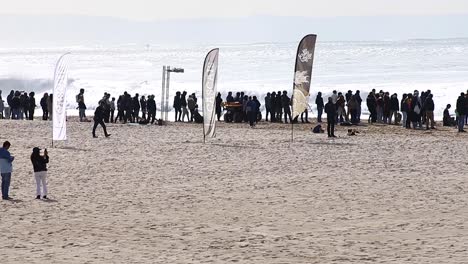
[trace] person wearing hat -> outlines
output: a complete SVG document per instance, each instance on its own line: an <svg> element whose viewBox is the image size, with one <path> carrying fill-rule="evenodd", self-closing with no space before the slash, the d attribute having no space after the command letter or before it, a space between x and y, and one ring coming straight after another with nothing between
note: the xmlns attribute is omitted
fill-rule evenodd
<svg viewBox="0 0 468 264"><path fill-rule="evenodd" d="M44 151L44 156L40 155L40 148L36 147L34 147L31 156L31 160L33 167L34 171L34 175L36 182L36 199L40 199L41 197L41 183L42 185L42 197L43 199L47 199L47 164L49 162L49 158L48 153L46 148Z"/></svg>
<svg viewBox="0 0 468 264"><path fill-rule="evenodd" d="M0 148L0 172L2 180L1 186L2 198L4 200L12 200L9 196L9 190L11 178L12 168L12 163L14 159L14 157L10 155L9 149L11 145L10 142L6 141L3 144L2 148Z"/></svg>

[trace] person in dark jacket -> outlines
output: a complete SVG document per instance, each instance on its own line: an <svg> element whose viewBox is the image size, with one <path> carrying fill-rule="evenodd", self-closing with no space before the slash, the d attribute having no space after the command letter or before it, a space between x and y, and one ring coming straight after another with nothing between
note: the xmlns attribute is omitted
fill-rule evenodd
<svg viewBox="0 0 468 264"><path fill-rule="evenodd" d="M10 108L9 116L5 117L8 119L12 118L12 113L11 108L12 110L12 100L14 96L14 90L11 90L11 91L7 97L7 103Z"/></svg>
<svg viewBox="0 0 468 264"><path fill-rule="evenodd" d="M446 107L446 108L443 113L443 126L447 126L452 127L457 126L457 124L454 117L451 117L449 110L451 107L451 105L449 103Z"/></svg>
<svg viewBox="0 0 468 264"><path fill-rule="evenodd" d="M271 95L270 104L271 102L270 111L270 121L272 122L276 122L276 103L277 105L276 98L276 92L272 92Z"/></svg>
<svg viewBox="0 0 468 264"><path fill-rule="evenodd" d="M29 99L28 95L25 91L24 93L20 95L20 119L24 119L29 120L29 113L28 111Z"/></svg>
<svg viewBox="0 0 468 264"><path fill-rule="evenodd" d="M48 107L47 103L48 99L48 93L45 93L42 98L41 97L40 103L43 113L43 115L42 120L48 120Z"/></svg>
<svg viewBox="0 0 468 264"><path fill-rule="evenodd" d="M181 122L181 113L182 115L181 106L181 102L180 98L181 94L179 91L177 91L175 97L174 95L173 107L175 110L175 122Z"/></svg>
<svg viewBox="0 0 468 264"><path fill-rule="evenodd" d="M147 110L147 101L145 97L146 96L141 96L140 101L142 115L142 119L146 120Z"/></svg>
<svg viewBox="0 0 468 264"><path fill-rule="evenodd" d="M336 137L334 134L335 126L337 111L335 104L333 104L333 100L332 97L330 97L328 98L328 102L325 106L325 112L327 115L327 129L328 137Z"/></svg>
<svg viewBox="0 0 468 264"><path fill-rule="evenodd" d="M461 94L457 100L456 110L458 114L458 132L467 132L464 130L465 118L465 117L467 113L467 98L466 98L464 93L461 93Z"/></svg>
<svg viewBox="0 0 468 264"><path fill-rule="evenodd" d="M432 94L427 94L424 102L424 106L423 108L425 112L426 120L426 130L433 129L435 129L434 112L435 107ZM430 128L429 127L429 122L431 123Z"/></svg>
<svg viewBox="0 0 468 264"><path fill-rule="evenodd" d="M406 127L406 123L408 110L407 104L406 99L407 101L407 94L403 94L402 97L402 99L400 105L402 107L400 107L402 114L402 126L405 127Z"/></svg>
<svg viewBox="0 0 468 264"><path fill-rule="evenodd" d="M283 109L282 104L282 100L281 91L278 91L276 94L276 99L275 104L276 108L275 113L276 111L276 118L277 122L282 122Z"/></svg>
<svg viewBox="0 0 468 264"><path fill-rule="evenodd" d="M376 99L373 93L371 91L368 96L366 100L366 103L370 114L369 119L370 122L368 123L373 123L377 122L377 111L376 107L377 107L376 103Z"/></svg>
<svg viewBox="0 0 468 264"><path fill-rule="evenodd" d="M317 122L321 123L322 121L322 115L324 107L324 101L323 103L322 93L320 92L318 92L315 102L317 107Z"/></svg>
<svg viewBox="0 0 468 264"><path fill-rule="evenodd" d="M397 125L397 116L399 109L399 101L396 93L392 95L390 99L390 115L388 120L388 124L391 124L392 116L394 117L394 124Z"/></svg>
<svg viewBox="0 0 468 264"><path fill-rule="evenodd" d="M156 112L157 110L156 106L156 102L154 99L154 95L150 95L148 98L147 102L148 114L148 121L152 123L150 124L153 124L156 118Z"/></svg>
<svg viewBox="0 0 468 264"><path fill-rule="evenodd" d="M287 91L283 91L282 100L282 107L283 107L285 123L288 123L288 118L289 116L289 121L292 122L291 111L290 104L291 106L291 100L287 94Z"/></svg>
<svg viewBox="0 0 468 264"><path fill-rule="evenodd" d="M246 114L251 128L254 128L256 119L256 110L257 106L256 102L251 98L253 97L248 97L248 100L246 104Z"/></svg>
<svg viewBox="0 0 468 264"><path fill-rule="evenodd" d="M265 98L264 99L265 103L265 107L266 113L265 119L267 122L269 121L268 118L271 113L272 100L271 99L271 93L268 92ZM269 118L272 119L272 117Z"/></svg>
<svg viewBox="0 0 468 264"><path fill-rule="evenodd" d="M12 119L20 119L21 114L20 113L21 106L20 95L21 95L20 92L16 91L12 99L11 98L11 103Z"/></svg>
<svg viewBox="0 0 468 264"><path fill-rule="evenodd" d="M95 132L98 125L101 125L104 131L105 137L109 137L111 135L107 133L107 131L106 126L104 122L104 102L100 102L100 104L96 109L94 115L94 124L92 132L93 138L97 138Z"/></svg>
<svg viewBox="0 0 468 264"><path fill-rule="evenodd" d="M221 93L218 93L216 98L215 101L215 111L217 116L217 120L220 121L222 110L222 106L223 100L221 96Z"/></svg>
<svg viewBox="0 0 468 264"><path fill-rule="evenodd" d="M139 95L138 93L133 97L132 102L133 114L132 118L132 122L139 122L139 114L140 108Z"/></svg>
<svg viewBox="0 0 468 264"><path fill-rule="evenodd" d="M42 157L40 154L40 150L38 147L34 147L31 156L31 161L33 166L35 181L36 179L36 199L40 199L41 197L41 183L42 185L42 198L47 200L47 163L49 163L49 158L48 154L47 149L44 150L44 154Z"/></svg>
<svg viewBox="0 0 468 264"><path fill-rule="evenodd" d="M355 94L355 97L358 104L357 115L357 120L359 124L361 121L361 112L362 99L360 95L360 91L358 89Z"/></svg>
<svg viewBox="0 0 468 264"><path fill-rule="evenodd" d="M30 92L29 95L29 99L28 112L29 120L34 120L34 115L35 109L37 105L36 106L35 94L34 92Z"/></svg>
<svg viewBox="0 0 468 264"><path fill-rule="evenodd" d="M226 102L231 103L231 102L235 102L235 100L233 96L232 97L232 92L228 92L228 94L226 98Z"/></svg>

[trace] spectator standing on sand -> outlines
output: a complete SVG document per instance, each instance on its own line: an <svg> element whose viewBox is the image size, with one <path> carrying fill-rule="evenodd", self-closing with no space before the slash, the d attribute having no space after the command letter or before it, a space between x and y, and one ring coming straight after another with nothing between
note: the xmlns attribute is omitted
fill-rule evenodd
<svg viewBox="0 0 468 264"><path fill-rule="evenodd" d="M53 94L50 94L47 99L47 108L49 115L49 120L52 120L53 118Z"/></svg>
<svg viewBox="0 0 468 264"><path fill-rule="evenodd" d="M112 100L110 102L110 122L113 123L114 121L114 117L116 106L115 97L112 97Z"/></svg>
<svg viewBox="0 0 468 264"><path fill-rule="evenodd" d="M49 162L49 158L48 153L46 148L44 151L44 156L40 155L40 150L38 147L34 147L31 156L31 160L33 167L35 180L36 182L36 199L40 199L41 197L41 193L43 199L47 199L47 163ZM42 186L42 194L41 191L41 184Z"/></svg>
<svg viewBox="0 0 468 264"><path fill-rule="evenodd" d="M9 115L5 117L8 119L12 118L13 113L12 108L12 100L14 96L14 90L11 90L10 94L7 97L7 103L10 108Z"/></svg>
<svg viewBox="0 0 468 264"><path fill-rule="evenodd" d="M196 105L196 103L193 97L193 95L189 95L187 102L188 107L190 112L190 122L192 122L194 121L194 117Z"/></svg>
<svg viewBox="0 0 468 264"><path fill-rule="evenodd" d="M267 122L269 121L268 118L271 113L272 100L271 99L271 94L269 91L264 99L266 112L265 119ZM271 115L270 118L271 119L272 119Z"/></svg>
<svg viewBox="0 0 468 264"><path fill-rule="evenodd" d="M2 92L0 89L0 119L4 119L4 102L2 96Z"/></svg>
<svg viewBox="0 0 468 264"><path fill-rule="evenodd" d="M12 168L12 162L14 161L14 157L10 155L9 149L11 145L10 142L6 141L3 144L2 148L0 148L0 172L2 180L1 185L2 199L5 200L9 200L13 199L9 197L9 189L11 180Z"/></svg>
<svg viewBox="0 0 468 264"><path fill-rule="evenodd" d="M35 109L37 105L36 106L35 94L34 92L30 92L29 94L29 98L28 111L29 120L34 120L34 115Z"/></svg>
<svg viewBox="0 0 468 264"><path fill-rule="evenodd" d="M79 94L76 95L76 101L78 104L79 114L80 122L86 122L87 120L85 112L86 111L86 107L84 99L84 94L85 90L81 88Z"/></svg>
<svg viewBox="0 0 468 264"><path fill-rule="evenodd" d="M156 107L156 103L154 99L154 95L150 95L147 101L148 115L148 122L152 122L150 123L153 124L156 118L156 113L157 109Z"/></svg>
<svg viewBox="0 0 468 264"><path fill-rule="evenodd" d="M403 94L402 99L400 104L401 108L402 116L402 127L406 127L407 114L408 110L407 101L406 103L407 98L407 94Z"/></svg>
<svg viewBox="0 0 468 264"><path fill-rule="evenodd" d="M337 137L334 135L337 110L335 104L333 104L333 98L331 97L328 98L328 102L325 106L325 112L327 115L327 129L328 137Z"/></svg>
<svg viewBox="0 0 468 264"><path fill-rule="evenodd" d="M270 113L271 113L270 117L270 121L272 122L276 122L276 103L277 105L276 98L276 92L272 92L271 95L270 101L271 105L270 107L271 109Z"/></svg>
<svg viewBox="0 0 468 264"><path fill-rule="evenodd" d="M368 94L366 101L367 107L369 111L369 116L368 123L375 123L377 120L376 104L376 100L374 95L372 92Z"/></svg>
<svg viewBox="0 0 468 264"><path fill-rule="evenodd" d="M48 120L48 109L47 105L48 97L48 93L44 93L44 94L41 100L40 99L40 103L43 113L42 120Z"/></svg>
<svg viewBox="0 0 468 264"><path fill-rule="evenodd" d="M467 113L467 100L464 93L463 94L462 92L457 101L457 106L456 110L458 114L458 132L466 132L464 129L465 122L465 118Z"/></svg>
<svg viewBox="0 0 468 264"><path fill-rule="evenodd" d="M396 93L395 93L391 96L390 103L390 113L389 117L388 124L391 124L392 116L394 117L394 124L397 125L397 116L399 109L399 103L398 98Z"/></svg>
<svg viewBox="0 0 468 264"><path fill-rule="evenodd" d="M291 115L291 110L290 106L291 104L291 100L287 94L287 91L283 91L282 100L282 107L283 107L285 123L288 123L288 116L290 122L293 122Z"/></svg>
<svg viewBox="0 0 468 264"><path fill-rule="evenodd" d="M181 120L181 113L182 115L181 106L181 102L180 98L181 94L179 91L177 91L175 97L174 95L173 107L175 111L175 122L180 122Z"/></svg>
<svg viewBox="0 0 468 264"><path fill-rule="evenodd" d="M133 115L132 122L134 122L138 123L140 118L139 117L140 106L139 99L139 95L138 93L133 97L132 102Z"/></svg>
<svg viewBox="0 0 468 264"><path fill-rule="evenodd" d="M323 103L322 93L320 92L318 92L315 102L317 107L317 122L321 123L322 121L322 115L324 107L324 101Z"/></svg>
<svg viewBox="0 0 468 264"><path fill-rule="evenodd" d="M220 121L222 110L222 106L223 100L221 96L221 93L218 93L216 98L215 101L215 111L217 116L217 120ZM185 106L185 110L186 112L186 108Z"/></svg>
<svg viewBox="0 0 468 264"><path fill-rule="evenodd" d="M140 101L141 110L142 114L142 119L144 120L148 119L146 118L147 116L147 101L145 97L146 96L141 96Z"/></svg>
<svg viewBox="0 0 468 264"><path fill-rule="evenodd" d="M424 105L424 109L426 118L426 130L433 129L435 129L434 112L435 107L432 94L427 94L426 97ZM431 123L429 129L429 122Z"/></svg>
<svg viewBox="0 0 468 264"><path fill-rule="evenodd" d="M186 100L187 92L185 91L183 91L181 97L182 116L182 122L186 121L185 120L185 117L187 117L187 121L189 121L189 115L187 107L187 98ZM221 100L222 102L222 99Z"/></svg>
<svg viewBox="0 0 468 264"><path fill-rule="evenodd" d="M362 99L360 95L360 91L358 89L355 94L355 97L358 105L357 110L357 122L360 123L361 121L361 115L362 107L361 109Z"/></svg>
<svg viewBox="0 0 468 264"><path fill-rule="evenodd" d="M275 104L276 108L275 113L276 111L276 120L281 123L282 121L283 110L282 101L281 91L278 91L276 94L276 99Z"/></svg>

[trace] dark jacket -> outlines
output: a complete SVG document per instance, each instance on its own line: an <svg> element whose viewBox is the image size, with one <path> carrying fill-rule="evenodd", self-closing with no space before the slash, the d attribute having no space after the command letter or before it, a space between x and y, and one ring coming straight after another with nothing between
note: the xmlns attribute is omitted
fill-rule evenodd
<svg viewBox="0 0 468 264"><path fill-rule="evenodd" d="M44 110L47 110L47 97L42 97L40 101L41 108Z"/></svg>
<svg viewBox="0 0 468 264"><path fill-rule="evenodd" d="M325 107L324 106L323 98L321 96L317 96L315 103L316 103L317 107L317 109Z"/></svg>
<svg viewBox="0 0 468 264"><path fill-rule="evenodd" d="M390 111L399 111L399 102L397 97L392 97L390 100Z"/></svg>
<svg viewBox="0 0 468 264"><path fill-rule="evenodd" d="M33 154L31 157L31 161L33 165L34 171L35 172L47 171L47 169L46 165L49 161L49 157L46 155L47 156L35 155Z"/></svg>
<svg viewBox="0 0 468 264"><path fill-rule="evenodd" d="M103 120L104 116L104 110L103 106L98 106L95 110L94 117L94 121L98 121L98 122Z"/></svg>
<svg viewBox="0 0 468 264"><path fill-rule="evenodd" d="M177 96L177 94L174 98L173 107L176 109L180 109L181 107L181 101L180 96Z"/></svg>
<svg viewBox="0 0 468 264"><path fill-rule="evenodd" d="M460 95L457 101L457 105L456 110L459 115L465 115L467 114L466 103L466 98Z"/></svg>
<svg viewBox="0 0 468 264"><path fill-rule="evenodd" d="M151 98L147 100L147 104L148 112L153 113L151 112L156 112L156 103L154 99Z"/></svg>
<svg viewBox="0 0 468 264"><path fill-rule="evenodd" d="M325 106L325 113L327 114L327 118L332 119L334 120L336 116L337 112L336 106L331 102L328 102Z"/></svg>
<svg viewBox="0 0 468 264"><path fill-rule="evenodd" d="M435 107L434 102L432 98L427 97L424 104L424 110L427 111L434 111Z"/></svg>

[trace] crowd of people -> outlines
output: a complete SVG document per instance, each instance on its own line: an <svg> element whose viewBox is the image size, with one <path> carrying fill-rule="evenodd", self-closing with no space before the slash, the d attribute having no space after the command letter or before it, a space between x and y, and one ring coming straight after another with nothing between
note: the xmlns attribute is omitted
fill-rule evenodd
<svg viewBox="0 0 468 264"><path fill-rule="evenodd" d="M396 93L391 93L373 89L367 96L365 103L369 113L367 122L371 123L392 124L401 124L404 128L424 129L435 129L434 113L435 105L432 92L430 90L420 93L416 90L412 93L403 94L400 100ZM154 95L141 96L137 93L133 96L125 92L116 99L106 92L99 102L95 112L95 127L100 124L117 122L124 123L155 124L157 107ZM352 125L361 123L363 100L359 90L354 93L350 91L344 94L334 90L329 98L336 109L326 108L321 91L316 95L315 102L317 113L317 122L321 124L323 112L327 113L327 124L333 121L328 119L328 115L334 115L333 124ZM229 91L224 101L220 92L217 95L215 101L215 112L219 122L224 113L230 114L230 108L237 107L232 121L249 123L250 127L255 127L256 123L262 119L262 105L256 96L238 92L234 95ZM265 121L286 123L297 122L300 117L302 123L310 123L308 116L309 109L305 109L303 113L293 119L291 115L291 99L287 91L277 92L268 92L264 99ZM0 118L33 120L36 106L35 92L30 93L12 90L6 99L7 108L0 92ZM175 114L175 122L203 122L203 118L198 111L198 101L195 93L189 94L185 91L177 91L173 101L173 106ZM447 105L444 111L443 126L457 126L460 132L464 132L464 126L468 120L468 92L461 94L456 103L455 116L450 115L451 104ZM53 95L45 92L39 103L43 113L42 120L52 120ZM76 100L80 121L89 122L86 116L86 106L84 98L84 89L80 89L80 93L76 95ZM328 134L333 137L333 132Z"/></svg>
<svg viewBox="0 0 468 264"><path fill-rule="evenodd" d="M23 91L16 91L12 90L6 98L6 106L2 96L2 92L0 89L0 119L30 120L34 119L35 110L37 106L36 102L35 93L33 92L28 93ZM53 95L45 93L39 102L43 112L43 120L52 120L52 111Z"/></svg>

